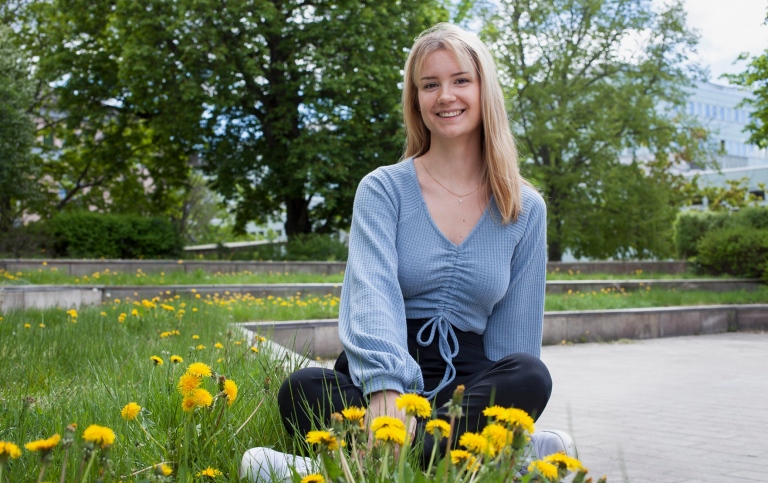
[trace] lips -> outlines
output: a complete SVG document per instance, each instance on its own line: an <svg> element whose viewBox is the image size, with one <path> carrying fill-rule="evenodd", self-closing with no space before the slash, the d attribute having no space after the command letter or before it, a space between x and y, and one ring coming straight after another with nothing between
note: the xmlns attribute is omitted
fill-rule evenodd
<svg viewBox="0 0 768 483"><path fill-rule="evenodd" d="M463 113L465 111L463 110L452 110L454 111L450 111L437 113L437 116L443 118L450 118L455 117Z"/></svg>

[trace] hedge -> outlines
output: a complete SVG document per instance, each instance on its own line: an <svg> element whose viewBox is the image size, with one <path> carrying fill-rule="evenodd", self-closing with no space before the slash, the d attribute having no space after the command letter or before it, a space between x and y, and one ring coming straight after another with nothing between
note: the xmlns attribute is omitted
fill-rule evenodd
<svg viewBox="0 0 768 483"><path fill-rule="evenodd" d="M145 217L134 215L106 214L90 212L61 213L45 223L44 230L49 236L54 256L76 258L107 258L111 259L174 258L180 256L183 246L183 240L172 223L168 219Z"/></svg>

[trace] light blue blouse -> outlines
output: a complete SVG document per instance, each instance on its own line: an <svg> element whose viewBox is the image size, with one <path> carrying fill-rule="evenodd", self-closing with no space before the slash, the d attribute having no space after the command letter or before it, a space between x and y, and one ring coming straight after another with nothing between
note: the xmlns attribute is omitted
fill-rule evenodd
<svg viewBox="0 0 768 483"><path fill-rule="evenodd" d="M453 328L482 334L486 356L494 361L513 353L525 352L539 357L541 347L546 276L546 206L541 196L531 187L522 185L522 212L515 223L504 224L492 198L476 226L459 246L446 238L433 221L423 198L412 159L377 169L361 180L355 196L347 268L342 289L339 318L339 335L349 359L352 381L367 394L383 390L420 393L430 398L455 378L452 361L458 351ZM418 336L420 345L428 345L437 336L441 355L448 365L442 381L433 391L425 392L421 369L408 352L406 319L428 319Z"/></svg>

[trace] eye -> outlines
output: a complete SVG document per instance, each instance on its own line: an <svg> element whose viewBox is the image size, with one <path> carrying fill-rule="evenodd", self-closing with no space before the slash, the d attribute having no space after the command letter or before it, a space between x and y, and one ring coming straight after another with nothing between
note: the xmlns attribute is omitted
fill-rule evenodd
<svg viewBox="0 0 768 483"><path fill-rule="evenodd" d="M435 88L438 85L434 83L427 83L429 84L425 84L423 87L424 90L427 90Z"/></svg>
<svg viewBox="0 0 768 483"><path fill-rule="evenodd" d="M471 79L467 78L459 78L454 82L457 84L461 84L470 83L471 81Z"/></svg>

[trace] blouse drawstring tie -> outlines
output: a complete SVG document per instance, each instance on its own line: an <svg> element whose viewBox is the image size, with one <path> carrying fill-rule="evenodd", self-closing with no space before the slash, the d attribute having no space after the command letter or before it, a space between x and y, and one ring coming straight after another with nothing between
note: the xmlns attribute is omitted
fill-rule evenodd
<svg viewBox="0 0 768 483"><path fill-rule="evenodd" d="M441 356L446 363L446 368L445 373L442 379L435 389L423 392L423 396L430 400L442 389L455 379L456 371L452 361L458 354L459 350L459 344L452 325L441 316L435 316L427 321L418 332L416 337L417 343L423 347L429 346L433 342L436 331L439 332L438 347ZM429 328L429 336L427 340L423 340L423 334ZM450 347L452 342L453 348Z"/></svg>

